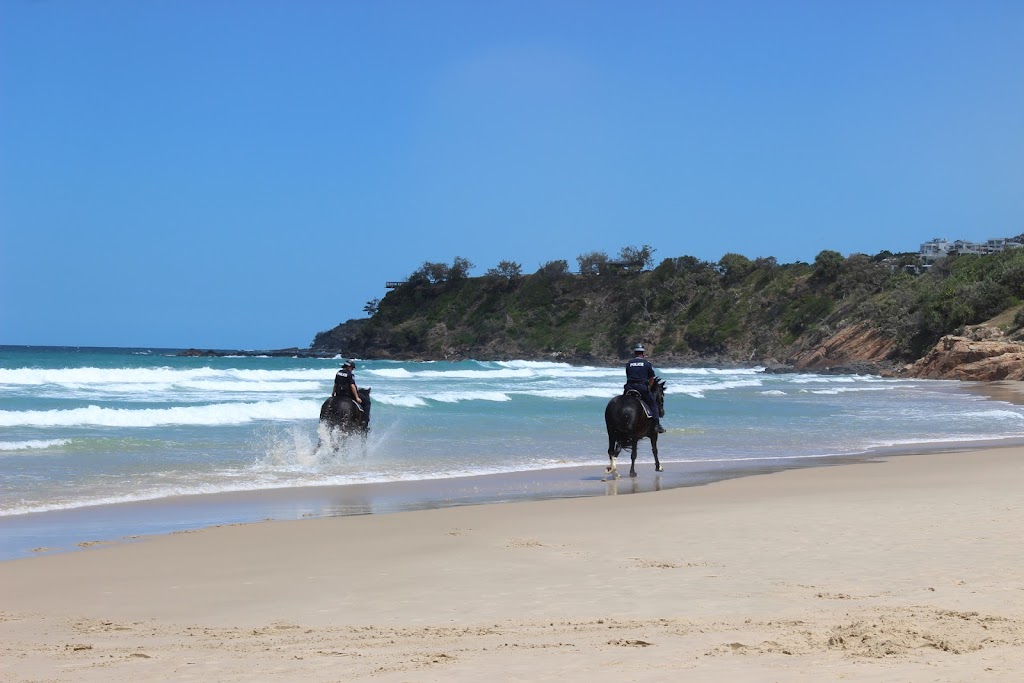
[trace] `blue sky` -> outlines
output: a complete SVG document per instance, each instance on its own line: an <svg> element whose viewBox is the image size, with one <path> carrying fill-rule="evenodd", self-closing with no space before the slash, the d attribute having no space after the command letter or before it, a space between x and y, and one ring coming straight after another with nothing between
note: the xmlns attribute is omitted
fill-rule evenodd
<svg viewBox="0 0 1024 683"><path fill-rule="evenodd" d="M912 251L932 236L978 240L1024 233L1024 3L1016 1L644 2L546 0L315 2L192 0L4 0L0 5L0 343L267 349L309 345L315 333L362 314L363 305L425 262L469 258L479 275L502 260L517 261L527 273L551 261L649 243L656 259L687 254L716 262L726 252L809 261L823 248L844 252Z"/></svg>

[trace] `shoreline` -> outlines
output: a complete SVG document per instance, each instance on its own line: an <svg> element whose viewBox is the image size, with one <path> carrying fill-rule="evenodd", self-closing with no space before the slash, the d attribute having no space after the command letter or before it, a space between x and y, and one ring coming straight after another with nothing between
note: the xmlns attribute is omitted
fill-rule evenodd
<svg viewBox="0 0 1024 683"><path fill-rule="evenodd" d="M620 479L607 480L603 465L577 465L545 469L435 479L229 491L102 504L0 517L0 562L42 555L73 553L99 545L133 542L145 538L241 524L383 514L454 507L504 504L517 502L625 495L704 486L723 481L801 469L824 468L877 461L885 458L1022 447L1024 439L1007 438L982 441L919 443L877 448L863 453L801 457L785 460L757 460L736 468L736 460L714 461L662 461L668 471L655 473L651 454L637 454L637 478L628 477L629 454L618 456ZM1024 382L1016 387L999 387L996 396L1012 394L1024 403Z"/></svg>
<svg viewBox="0 0 1024 683"><path fill-rule="evenodd" d="M871 458L863 463L797 469L633 496L591 496L217 527L0 563L0 631L6 671L14 680L98 681L223 680L541 680L642 680L743 681L764 679L800 683L828 680L983 680L1009 683L1024 678L1024 546L1018 541L1023 522L1024 446Z"/></svg>

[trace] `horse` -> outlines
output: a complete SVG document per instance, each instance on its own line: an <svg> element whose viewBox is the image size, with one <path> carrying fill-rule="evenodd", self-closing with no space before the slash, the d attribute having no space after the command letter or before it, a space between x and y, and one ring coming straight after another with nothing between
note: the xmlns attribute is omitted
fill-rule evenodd
<svg viewBox="0 0 1024 683"><path fill-rule="evenodd" d="M337 396L328 398L322 405L320 416L320 424L327 427L330 432L337 432L346 436L357 432L365 440L368 434L369 428L371 405L370 394L371 388L367 387L356 390L362 400L361 411L350 397ZM320 447L321 443L319 441L316 448Z"/></svg>
<svg viewBox="0 0 1024 683"><path fill-rule="evenodd" d="M635 466L638 442L645 437L650 439L657 473L664 471L659 460L657 442L658 436L653 419L647 417L642 400L637 393L628 391L622 395L612 398L606 406L605 419L609 442L609 464L606 468L606 474L618 478L615 459L624 447L631 448L631 458L630 477L637 477ZM652 391L660 417L665 417L664 404L665 382L656 376Z"/></svg>

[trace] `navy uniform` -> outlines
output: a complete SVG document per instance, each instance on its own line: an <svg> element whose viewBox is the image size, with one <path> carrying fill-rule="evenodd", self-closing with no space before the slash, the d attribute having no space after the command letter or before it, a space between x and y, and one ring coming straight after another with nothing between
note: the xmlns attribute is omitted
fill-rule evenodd
<svg viewBox="0 0 1024 683"><path fill-rule="evenodd" d="M626 364L626 383L623 391L634 390L638 392L648 407L655 425L656 430L661 434L665 431L660 422L658 407L651 391L651 384L656 376L652 364L644 356L645 350L642 345L638 344L633 349L635 357Z"/></svg>
<svg viewBox="0 0 1024 683"><path fill-rule="evenodd" d="M356 402L357 406L362 402L358 395L354 374L355 363L351 360L347 360L336 374L333 388L332 397L346 397Z"/></svg>

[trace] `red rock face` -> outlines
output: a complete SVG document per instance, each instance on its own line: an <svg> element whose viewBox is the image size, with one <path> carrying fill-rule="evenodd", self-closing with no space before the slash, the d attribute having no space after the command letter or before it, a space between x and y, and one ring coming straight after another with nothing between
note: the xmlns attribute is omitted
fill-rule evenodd
<svg viewBox="0 0 1024 683"><path fill-rule="evenodd" d="M986 339L979 340L971 337L947 336L942 338L928 354L909 367L904 376L932 379L954 379L978 381L1011 380L1024 380L1024 345L1006 340Z"/></svg>
<svg viewBox="0 0 1024 683"><path fill-rule="evenodd" d="M1024 380L1024 344L1007 339L1000 328L981 325L965 328L963 336L951 335L943 337L930 352L916 362L897 371L883 371L883 374L926 379L954 379L974 381ZM890 358L895 346L893 340L868 327L852 326L844 328L815 348L797 355L790 360L794 368L802 370L821 370L860 363L882 363Z"/></svg>
<svg viewBox="0 0 1024 683"><path fill-rule="evenodd" d="M814 370L848 364L881 362L887 360L895 348L895 342L877 331L863 326L851 326L843 328L816 348L800 354L790 360L795 369L806 370Z"/></svg>

